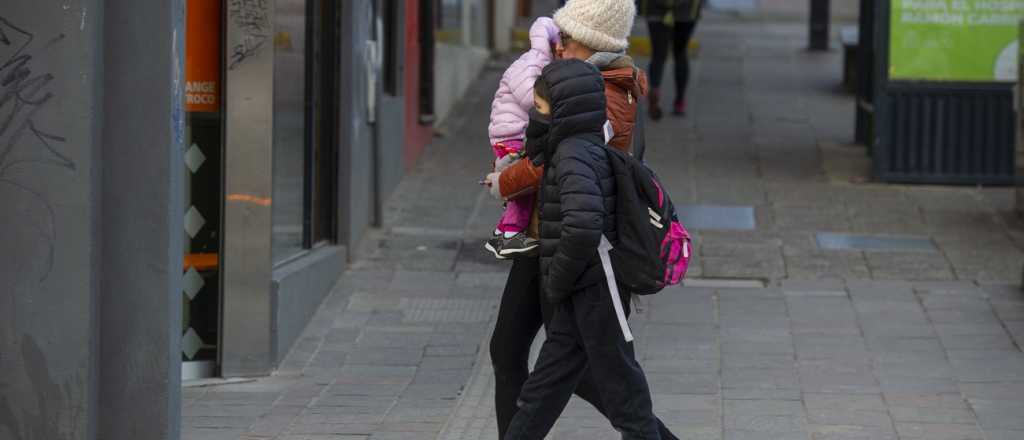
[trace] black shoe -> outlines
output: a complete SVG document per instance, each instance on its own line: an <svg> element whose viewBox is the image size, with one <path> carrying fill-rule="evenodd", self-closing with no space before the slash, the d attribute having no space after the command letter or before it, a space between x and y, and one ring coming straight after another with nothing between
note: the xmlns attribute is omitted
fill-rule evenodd
<svg viewBox="0 0 1024 440"><path fill-rule="evenodd" d="M527 257L536 256L540 241L529 237L524 233L520 233L511 238L504 239L499 252L500 255L506 257L517 257L522 256Z"/></svg>
<svg viewBox="0 0 1024 440"><path fill-rule="evenodd" d="M509 258L501 254L502 246L505 241L505 239L499 236L493 238L486 241L484 248L492 253L496 258L500 260L505 260Z"/></svg>

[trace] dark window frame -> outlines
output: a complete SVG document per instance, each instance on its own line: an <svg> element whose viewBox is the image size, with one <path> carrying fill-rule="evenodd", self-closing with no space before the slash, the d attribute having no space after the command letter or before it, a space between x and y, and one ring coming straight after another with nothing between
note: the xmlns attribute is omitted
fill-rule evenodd
<svg viewBox="0 0 1024 440"><path fill-rule="evenodd" d="M340 56L339 50L340 28L340 9L335 1L328 0L306 0L306 76L305 101L306 110L305 131L303 191L303 248L308 250L324 243L337 243L338 142L339 136L336 120L340 110L338 100Z"/></svg>

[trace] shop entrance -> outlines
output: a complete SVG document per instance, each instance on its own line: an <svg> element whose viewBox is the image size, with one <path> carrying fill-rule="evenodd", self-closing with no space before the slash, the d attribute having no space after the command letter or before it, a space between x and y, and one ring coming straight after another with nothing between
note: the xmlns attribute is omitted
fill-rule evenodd
<svg viewBox="0 0 1024 440"><path fill-rule="evenodd" d="M223 204L222 179L223 125L222 92L222 39L223 6L220 1L188 0L186 4L185 119L185 169L184 212L185 238L182 306L182 375L184 380L215 376L216 372L220 319L221 285L220 281L221 209Z"/></svg>

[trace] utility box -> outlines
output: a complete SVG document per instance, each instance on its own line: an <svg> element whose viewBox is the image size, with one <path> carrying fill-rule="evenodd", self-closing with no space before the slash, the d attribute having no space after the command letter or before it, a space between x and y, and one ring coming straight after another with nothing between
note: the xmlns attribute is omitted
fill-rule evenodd
<svg viewBox="0 0 1024 440"><path fill-rule="evenodd" d="M1019 22L1024 16L1024 0L1003 0L998 8L990 8L985 2L878 0L874 2L875 49L873 102L875 131L871 140L874 178L886 182L949 184L1013 184L1016 179L1016 120L1013 88L1016 84Z"/></svg>

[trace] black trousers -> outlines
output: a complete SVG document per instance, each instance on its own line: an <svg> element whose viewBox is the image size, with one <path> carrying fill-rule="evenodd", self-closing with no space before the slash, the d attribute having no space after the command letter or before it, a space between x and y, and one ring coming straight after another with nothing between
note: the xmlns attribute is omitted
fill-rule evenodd
<svg viewBox="0 0 1024 440"><path fill-rule="evenodd" d="M656 89L661 87L664 68L668 55L668 50L671 45L673 56L675 61L676 101L680 101L684 99L689 78L690 70L687 48L696 26L697 22L675 22L673 26L669 26L661 21L649 20L648 26L652 48L652 56L649 71L652 87Z"/></svg>
<svg viewBox="0 0 1024 440"><path fill-rule="evenodd" d="M490 344L490 351L495 377L495 401L499 434L499 438L504 439L513 418L519 410L517 403L522 389L529 375L528 363L531 344L544 322L550 320L555 310L554 306L541 300L539 280L539 259L520 258L514 261L501 301L497 322ZM576 386L575 393L607 417L597 383L589 371L583 374ZM662 440L678 440L661 421L656 420ZM612 316L611 327L618 329Z"/></svg>

